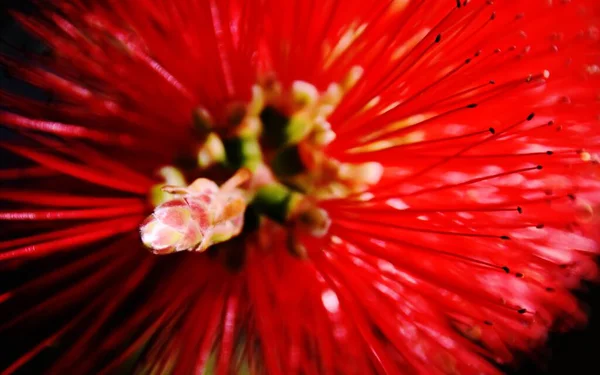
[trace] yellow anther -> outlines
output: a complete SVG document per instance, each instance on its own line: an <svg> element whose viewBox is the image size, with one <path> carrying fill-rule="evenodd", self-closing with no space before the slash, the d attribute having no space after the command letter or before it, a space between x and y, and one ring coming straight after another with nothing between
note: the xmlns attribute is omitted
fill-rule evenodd
<svg viewBox="0 0 600 375"><path fill-rule="evenodd" d="M293 103L297 109L302 109L311 106L315 104L319 98L319 92L315 86L309 83L302 81L293 81L291 91L292 99L291 97Z"/></svg>

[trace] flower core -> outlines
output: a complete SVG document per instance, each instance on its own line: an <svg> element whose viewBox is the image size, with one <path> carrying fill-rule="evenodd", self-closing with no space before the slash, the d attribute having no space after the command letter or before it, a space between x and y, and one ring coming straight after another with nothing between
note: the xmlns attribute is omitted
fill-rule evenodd
<svg viewBox="0 0 600 375"><path fill-rule="evenodd" d="M185 250L204 251L211 246L228 240L242 233L245 220L251 221L245 227L248 231L259 229L263 218L291 228L289 245L292 252L298 255L301 251L291 232L296 229L320 238L327 233L330 223L327 211L317 207L318 200L342 198L365 192L381 178L383 168L378 162L344 163L326 156L325 149L336 136L327 120L348 90L360 79L363 69L354 66L342 82L330 84L324 93L311 84L303 81L294 81L289 90L284 91L281 84L272 76L266 77L253 87L253 95L249 104L231 103L221 120L203 108L198 108L192 113L193 124L200 146L197 152L196 163L190 168L183 165L163 167L159 172L166 182L152 188L150 199L156 209L141 226L142 242L154 253L163 254ZM198 178L186 188L185 174ZM219 188L216 182L233 173L232 177Z"/></svg>
<svg viewBox="0 0 600 375"><path fill-rule="evenodd" d="M291 0L40 0L39 11L16 14L16 21L45 44L47 51L5 57L0 50L0 75L25 84L24 91L0 89L0 131L11 136L0 143L1 159L11 161L0 172L0 286L0 333L9 348L0 358L0 373L31 373L30 361L49 374L135 373L224 374L499 374L498 365L511 364L542 346L549 332L585 323L586 315L572 291L585 280L598 280L597 256L600 252L600 12L598 0L451 0L327 1Z"/></svg>

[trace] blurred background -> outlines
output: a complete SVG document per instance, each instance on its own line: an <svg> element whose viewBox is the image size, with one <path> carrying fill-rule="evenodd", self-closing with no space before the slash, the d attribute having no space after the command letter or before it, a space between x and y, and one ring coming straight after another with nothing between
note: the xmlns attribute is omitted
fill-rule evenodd
<svg viewBox="0 0 600 375"><path fill-rule="evenodd" d="M552 334L549 339L548 346L539 352L523 358L518 368L508 368L502 369L510 374L600 374L600 286L589 284L582 290L577 292L590 316L590 320L588 326L563 334ZM29 13L34 10L29 1L25 0L0 0L0 54L6 54L24 59L31 54L44 53L45 47L24 32L14 21L9 14L9 10L17 10ZM14 79L0 66L0 89L19 93L41 100L52 100L34 88ZM45 366L55 356L60 355L60 350L53 348L33 359L31 364L23 368L20 374L43 374ZM11 341L0 333L0 343L1 357L11 352ZM0 141L4 142L9 141L14 135L0 124ZM0 168L7 168L11 163L10 155L0 151ZM0 371L7 365L0 359ZM34 338L23 337L19 339L34 341Z"/></svg>

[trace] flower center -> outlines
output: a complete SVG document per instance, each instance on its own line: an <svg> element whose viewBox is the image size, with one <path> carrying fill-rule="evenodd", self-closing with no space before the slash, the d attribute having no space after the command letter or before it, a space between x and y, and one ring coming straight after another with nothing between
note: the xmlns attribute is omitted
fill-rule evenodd
<svg viewBox="0 0 600 375"><path fill-rule="evenodd" d="M326 147L336 136L327 120L346 93L356 84L363 70L357 67L352 69L342 83L332 83L323 93L307 82L296 81L286 90L274 77L267 77L253 87L253 96L248 104L231 103L221 124L206 109L198 108L193 112L193 123L202 145L199 150L192 178L199 177L187 187L181 166L164 167L159 171L165 182L154 187L149 198L155 207L153 214L141 225L142 242L154 253L163 254L186 250L202 252L214 245L225 242L242 233L259 230L263 222L275 222L290 229L289 233L300 231L312 236L320 237L327 234L330 223L329 214L319 207L319 201L344 197L364 192L379 181L384 168L378 163L348 164L327 156ZM289 246L296 255L300 247L292 237ZM227 180L220 187L215 181Z"/></svg>

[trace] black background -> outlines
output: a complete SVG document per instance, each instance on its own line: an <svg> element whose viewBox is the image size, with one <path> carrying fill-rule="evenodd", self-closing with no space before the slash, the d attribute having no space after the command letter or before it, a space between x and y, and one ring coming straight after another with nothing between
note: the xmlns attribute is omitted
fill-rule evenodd
<svg viewBox="0 0 600 375"><path fill-rule="evenodd" d="M565 334L552 334L549 340L548 346L541 351L524 357L518 367L503 369L510 374L600 374L600 287L596 285L587 285L585 289L578 293L590 314L590 322L585 328L572 331ZM42 46L23 32L9 16L7 9L16 9L30 11L31 7L26 0L0 0L0 53L15 55L27 51L39 51ZM0 66L0 88L5 90L16 91L35 97L40 94L33 89L23 85L8 76ZM28 366L28 372L37 373L44 373L40 363L37 370L34 362L33 366ZM10 134L0 126L0 137L4 142ZM0 348L7 348L10 344L0 336ZM6 167L6 155L2 155L1 167Z"/></svg>

